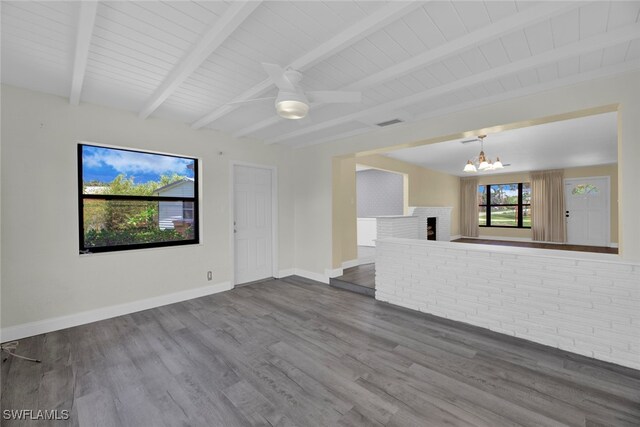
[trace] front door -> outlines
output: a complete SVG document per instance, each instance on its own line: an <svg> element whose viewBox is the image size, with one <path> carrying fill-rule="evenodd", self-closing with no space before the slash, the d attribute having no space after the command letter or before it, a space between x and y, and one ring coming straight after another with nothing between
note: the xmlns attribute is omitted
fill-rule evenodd
<svg viewBox="0 0 640 427"><path fill-rule="evenodd" d="M565 179L565 209L567 240L568 244L596 246L608 246L610 237L610 185L608 177L594 177L590 178Z"/></svg>
<svg viewBox="0 0 640 427"><path fill-rule="evenodd" d="M273 276L272 262L272 169L239 165L234 165L234 210L235 284L241 284Z"/></svg>

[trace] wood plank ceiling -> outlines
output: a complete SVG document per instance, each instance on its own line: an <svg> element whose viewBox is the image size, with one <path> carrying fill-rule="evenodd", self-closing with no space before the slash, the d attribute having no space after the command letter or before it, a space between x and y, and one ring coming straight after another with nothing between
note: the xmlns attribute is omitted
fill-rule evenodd
<svg viewBox="0 0 640 427"><path fill-rule="evenodd" d="M640 1L585 2L469 1L374 2L370 1L175 1L159 2L138 1L62 2L2 1L2 83L69 97L71 103L87 102L135 111L142 119L156 116L188 123L195 128L208 127L243 137L293 146L316 144L351 135L379 130L376 123L397 118L410 121L640 68ZM232 101L275 95L277 90L267 79L260 62L272 62L304 72L303 87L308 90L362 90L362 104L315 105L310 112L311 122L279 119L270 103L227 106Z"/></svg>

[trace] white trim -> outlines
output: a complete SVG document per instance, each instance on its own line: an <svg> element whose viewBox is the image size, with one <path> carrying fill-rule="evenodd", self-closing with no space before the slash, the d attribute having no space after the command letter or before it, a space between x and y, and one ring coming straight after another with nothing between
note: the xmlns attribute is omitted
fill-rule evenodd
<svg viewBox="0 0 640 427"><path fill-rule="evenodd" d="M253 0L251 1L240 1L232 2L222 15L208 29L192 47L187 55L180 60L145 103L138 116L142 119L146 119L168 98L172 95L179 86L192 75L194 71L201 66L248 17L261 4L261 0Z"/></svg>
<svg viewBox="0 0 640 427"><path fill-rule="evenodd" d="M344 50L348 47L363 39L422 6L421 2L391 2L357 22L318 46L308 51L290 63L287 68L291 68L302 72L323 60ZM218 108L195 121L191 126L195 129L203 127L239 108L237 105L227 105ZM268 78L234 98L231 102L243 101L260 95L273 87L273 82ZM244 131L236 132L236 135L244 135L251 133ZM281 120L275 114L271 120Z"/></svg>
<svg viewBox="0 0 640 427"><path fill-rule="evenodd" d="M461 238L463 237L459 234L452 236L450 236L450 241L456 240Z"/></svg>
<svg viewBox="0 0 640 427"><path fill-rule="evenodd" d="M359 265L360 265L360 259L352 259L354 260L349 260L342 263L342 268L343 270L349 268L355 267Z"/></svg>
<svg viewBox="0 0 640 427"><path fill-rule="evenodd" d="M214 294L232 289L230 282L223 282L216 284L158 296L135 301L53 318L8 327L0 329L0 341L5 342L19 339L94 322L153 308Z"/></svg>
<svg viewBox="0 0 640 427"><path fill-rule="evenodd" d="M277 272L277 276L273 276L276 278L282 278L290 276L297 274L296 273L294 268L289 268L291 269L286 269L280 270Z"/></svg>
<svg viewBox="0 0 640 427"><path fill-rule="evenodd" d="M325 277L329 278L333 278L341 276L343 273L343 269L341 268L336 268L334 269L325 269Z"/></svg>
<svg viewBox="0 0 640 427"><path fill-rule="evenodd" d="M375 257L366 257L362 258L359 258L358 261L358 265L368 264L373 263L375 263Z"/></svg>
<svg viewBox="0 0 640 427"><path fill-rule="evenodd" d="M307 270L299 269L295 268L295 275L303 277L312 280L320 282L324 284L329 284L329 277L323 275L319 273L312 272Z"/></svg>
<svg viewBox="0 0 640 427"><path fill-rule="evenodd" d="M573 3L546 2L539 6L529 8L468 33L453 40L402 61L353 83L339 88L339 90L350 91L360 91L404 76L418 69L424 68L436 62L453 56L466 50L498 38L505 34L516 31L580 6L579 4ZM279 122L279 117L274 116L234 132L233 137L242 137L256 132L264 128L274 125Z"/></svg>
<svg viewBox="0 0 640 427"><path fill-rule="evenodd" d="M632 40L640 36L640 26L632 24L605 33L589 37L537 55L532 56L484 71L401 98L383 103L348 114L344 114L337 117L270 138L263 141L268 145L292 139L373 115L399 109L484 82L517 73L532 68L556 62L569 56L572 57Z"/></svg>
<svg viewBox="0 0 640 427"><path fill-rule="evenodd" d="M75 48L71 89L69 99L70 104L74 105L78 105L80 101L81 93L86 70L91 42L98 6L98 1L83 1L80 5L80 9L78 15L78 23Z"/></svg>
<svg viewBox="0 0 640 427"><path fill-rule="evenodd" d="M471 237L463 236L463 238L473 239L490 240L504 241L527 242L531 242L534 240L530 237L514 237L500 236L484 235L480 235L477 237ZM539 242L542 243L552 243L550 242Z"/></svg>
<svg viewBox="0 0 640 427"><path fill-rule="evenodd" d="M609 246L611 243L611 188L611 180L610 176L593 176L591 177L569 178L564 178L563 183L563 191L567 192L566 191L566 187L567 183L576 182L593 179L593 180L604 179L607 184L606 211L605 242L609 242ZM566 233L566 244L575 244L568 241L568 230ZM566 200L565 202L565 208L566 206Z"/></svg>
<svg viewBox="0 0 640 427"><path fill-rule="evenodd" d="M609 243L609 245L607 245L611 248L619 248L619 244L617 243Z"/></svg>
<svg viewBox="0 0 640 427"><path fill-rule="evenodd" d="M263 165L240 161L230 160L230 167L229 216L230 252L231 264L230 283L235 287L235 248L234 221L235 211L234 213L235 202L234 198L235 194L234 181L235 181L234 170L235 166L241 166L271 170L272 186L271 190L272 196L272 266L271 273L274 278L279 274L278 267L278 170L276 166Z"/></svg>

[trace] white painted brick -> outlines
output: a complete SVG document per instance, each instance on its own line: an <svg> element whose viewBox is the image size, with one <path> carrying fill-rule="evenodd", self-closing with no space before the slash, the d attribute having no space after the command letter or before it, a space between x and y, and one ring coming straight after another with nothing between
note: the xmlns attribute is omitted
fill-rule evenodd
<svg viewBox="0 0 640 427"><path fill-rule="evenodd" d="M611 326L606 326L604 327L600 326L601 329L605 330L609 329L619 333L626 334L630 336L634 336L639 337L639 343L640 341L640 328L637 327L631 324L626 324L615 322L611 322Z"/></svg>
<svg viewBox="0 0 640 427"><path fill-rule="evenodd" d="M600 289L607 290L615 287L612 281L607 279L602 278L598 278L594 276L592 280L583 276L576 276L576 285L582 285L587 286L591 289Z"/></svg>
<svg viewBox="0 0 640 427"><path fill-rule="evenodd" d="M501 294L492 294L487 297L478 297L478 302L491 305L501 304L494 307L499 307L504 305L507 306L515 302L515 297L513 296Z"/></svg>
<svg viewBox="0 0 640 427"><path fill-rule="evenodd" d="M638 279L636 278L634 273L620 273L612 271L601 271L599 270L595 272L597 276L604 277L610 279L612 279L614 282L618 280L629 280L633 281Z"/></svg>
<svg viewBox="0 0 640 427"><path fill-rule="evenodd" d="M495 319L491 319L485 316L481 315L467 314L466 318L468 322L474 325L482 327L489 328L493 326L496 327L501 327L500 321Z"/></svg>
<svg viewBox="0 0 640 427"><path fill-rule="evenodd" d="M639 364L631 355L640 351L640 298L640 269L625 262L603 263L568 258L552 258L533 256L526 254L508 254L486 250L457 249L453 246L387 242L379 244L377 258L383 258L377 263L379 288L376 292L376 298L398 305L487 328L589 356L599 355L605 360L630 366ZM617 269L620 264L630 268Z"/></svg>
<svg viewBox="0 0 640 427"><path fill-rule="evenodd" d="M546 270L537 270L521 268L516 268L515 272L518 276L525 277L531 277L543 279L545 278L558 280L562 281L571 282L575 281L574 276L570 274L550 271Z"/></svg>
<svg viewBox="0 0 640 427"><path fill-rule="evenodd" d="M580 260L582 261L578 261L578 267L589 269L593 269L598 271L617 272L633 272L633 266L628 264L610 262L588 261L584 261Z"/></svg>
<svg viewBox="0 0 640 427"><path fill-rule="evenodd" d="M640 369L640 363L639 358L637 353L631 353L615 351L611 354L596 352L595 351L593 357L617 364L622 364L636 369Z"/></svg>
<svg viewBox="0 0 640 427"><path fill-rule="evenodd" d="M589 290L592 295L607 295L612 296L632 297L633 292L629 290L617 288L613 286L609 286L608 288L591 286Z"/></svg>
<svg viewBox="0 0 640 427"><path fill-rule="evenodd" d="M566 322L558 327L558 334L565 336L569 335L564 333L567 331L581 333L587 335L594 334L594 327L587 324L580 323ZM554 319L551 317L547 317L547 319Z"/></svg>
<svg viewBox="0 0 640 427"><path fill-rule="evenodd" d="M535 331L548 333L557 335L557 326L553 325L546 325L539 322L528 319L515 319L514 324L519 326L526 327L528 331Z"/></svg>
<svg viewBox="0 0 640 427"><path fill-rule="evenodd" d="M619 305L611 303L611 304L594 303L594 310L600 312L607 310L613 310L617 319L625 319L623 320L616 320L622 323L630 322L633 317L638 315L639 311L638 308ZM615 320L613 316L611 320Z"/></svg>
<svg viewBox="0 0 640 427"><path fill-rule="evenodd" d="M505 288L501 290L502 294L516 298L516 302L517 302L519 298L525 298L529 295L527 291L525 290L520 289L516 288Z"/></svg>
<svg viewBox="0 0 640 427"><path fill-rule="evenodd" d="M629 348L630 341L636 341L640 342L640 333L632 334L623 333L610 329L594 328L594 336L602 339L609 340L613 343L615 343L611 345L614 347L625 349Z"/></svg>
<svg viewBox="0 0 640 427"><path fill-rule="evenodd" d="M508 327L498 326L490 326L489 329L495 332L496 332L508 335L515 336L515 331L512 329Z"/></svg>
<svg viewBox="0 0 640 427"><path fill-rule="evenodd" d="M525 319L532 315L539 314L537 315L543 314L543 310L535 309L525 311L514 309L512 305L507 306L503 306L489 305L489 311L511 316L515 318L523 318Z"/></svg>
<svg viewBox="0 0 640 427"><path fill-rule="evenodd" d="M573 338L576 342L579 341L583 343L590 344L597 346L602 350L599 351L604 351L604 347L608 350L605 352L611 352L612 345L617 343L615 342L617 341L606 338L597 337L592 334L585 334L578 332L570 330L564 330L564 335ZM622 348L628 348L628 345L626 345ZM592 351L596 351L595 349Z"/></svg>
<svg viewBox="0 0 640 427"><path fill-rule="evenodd" d="M514 322L502 321L501 324L502 327L512 331L514 335L519 336L518 334L523 334L527 332L527 328L522 326L516 325Z"/></svg>
<svg viewBox="0 0 640 427"><path fill-rule="evenodd" d="M500 271L500 278L503 280L510 281L514 283L521 283L538 284L542 284L542 278L535 276L523 276L519 274L512 272L506 272Z"/></svg>
<svg viewBox="0 0 640 427"><path fill-rule="evenodd" d="M610 356L611 351L610 347L597 344L590 342L586 342L579 339L574 339L574 351L583 354L593 358L595 353L598 352L602 354L606 354Z"/></svg>
<svg viewBox="0 0 640 427"><path fill-rule="evenodd" d="M614 296L610 298L610 299L613 305L622 306L637 309L635 310L640 310L640 299L636 298L628 297L622 297Z"/></svg>
<svg viewBox="0 0 640 427"><path fill-rule="evenodd" d="M516 284L516 289L527 291L531 295L558 295L560 291L556 288L548 288L540 286L534 286L526 284Z"/></svg>

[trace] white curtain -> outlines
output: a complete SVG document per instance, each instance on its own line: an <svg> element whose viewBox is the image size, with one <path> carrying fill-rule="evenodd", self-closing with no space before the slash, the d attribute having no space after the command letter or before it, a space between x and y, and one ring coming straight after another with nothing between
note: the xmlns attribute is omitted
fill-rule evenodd
<svg viewBox="0 0 640 427"><path fill-rule="evenodd" d="M479 237L479 225L478 216L479 212L478 197L478 177L470 177L468 178L461 178L461 222L460 226L461 230L461 235L467 237Z"/></svg>
<svg viewBox="0 0 640 427"><path fill-rule="evenodd" d="M565 229L564 175L562 170L550 170L546 171L531 172L531 189L532 193L531 202L532 226L532 235L534 241L539 241L563 243L566 242Z"/></svg>

